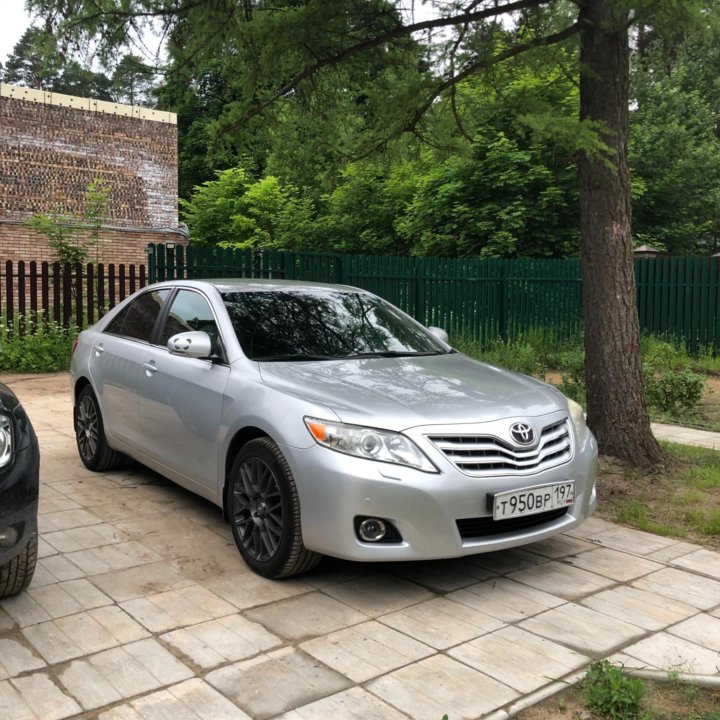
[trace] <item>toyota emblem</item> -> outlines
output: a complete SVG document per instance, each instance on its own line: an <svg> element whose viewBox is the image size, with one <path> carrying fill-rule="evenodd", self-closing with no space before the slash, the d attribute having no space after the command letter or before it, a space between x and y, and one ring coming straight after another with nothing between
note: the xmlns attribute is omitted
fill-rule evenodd
<svg viewBox="0 0 720 720"><path fill-rule="evenodd" d="M519 445L527 446L532 445L535 441L535 434L533 428L528 424L519 422L513 424L510 428L510 434L514 441Z"/></svg>

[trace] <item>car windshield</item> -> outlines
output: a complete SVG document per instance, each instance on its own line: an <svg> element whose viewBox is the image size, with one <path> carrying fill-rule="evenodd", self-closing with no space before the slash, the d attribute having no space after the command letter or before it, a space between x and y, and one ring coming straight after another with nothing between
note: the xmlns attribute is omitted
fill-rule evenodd
<svg viewBox="0 0 720 720"><path fill-rule="evenodd" d="M443 354L447 352L440 342L424 329L411 321L395 308L379 298L369 295L345 291L278 290L274 291L225 292L223 299L242 349L248 358L260 361L280 361L329 360L352 357L386 357Z"/></svg>

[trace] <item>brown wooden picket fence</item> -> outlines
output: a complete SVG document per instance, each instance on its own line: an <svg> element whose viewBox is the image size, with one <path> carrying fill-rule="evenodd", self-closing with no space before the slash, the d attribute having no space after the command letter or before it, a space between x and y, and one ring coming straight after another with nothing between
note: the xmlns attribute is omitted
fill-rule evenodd
<svg viewBox="0 0 720 720"><path fill-rule="evenodd" d="M40 318L53 321L66 327L74 325L79 328L93 323L111 308L137 289L147 285L146 265L102 264L67 264L43 262L7 261L0 271L0 317L10 327L20 318Z"/></svg>

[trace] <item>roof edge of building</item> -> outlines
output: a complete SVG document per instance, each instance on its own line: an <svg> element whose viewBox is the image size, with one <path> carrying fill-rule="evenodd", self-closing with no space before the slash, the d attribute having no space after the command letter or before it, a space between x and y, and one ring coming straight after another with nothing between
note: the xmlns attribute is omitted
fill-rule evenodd
<svg viewBox="0 0 720 720"><path fill-rule="evenodd" d="M177 125L177 115L170 112L137 106L85 98L5 83L0 83L0 98L10 98L35 103L121 116L166 123Z"/></svg>

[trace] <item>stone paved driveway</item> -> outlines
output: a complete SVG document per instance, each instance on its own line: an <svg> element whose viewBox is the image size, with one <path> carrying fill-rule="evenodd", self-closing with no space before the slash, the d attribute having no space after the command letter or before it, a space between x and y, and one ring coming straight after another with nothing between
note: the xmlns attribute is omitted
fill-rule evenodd
<svg viewBox="0 0 720 720"><path fill-rule="evenodd" d="M439 720L447 713L452 720L504 716L560 679L572 677L595 659L611 656L631 666L711 675L720 680L720 555L683 542L626 529L593 518L575 533L526 548L444 562L368 565L326 560L316 572L298 579L276 582L258 578L244 566L218 509L136 465L107 475L92 475L81 466L74 447L67 375L5 378L21 397L36 427L42 447L41 556L32 586L24 595L0 602L0 718L24 719L97 718L104 720L228 720L237 718Z"/></svg>

